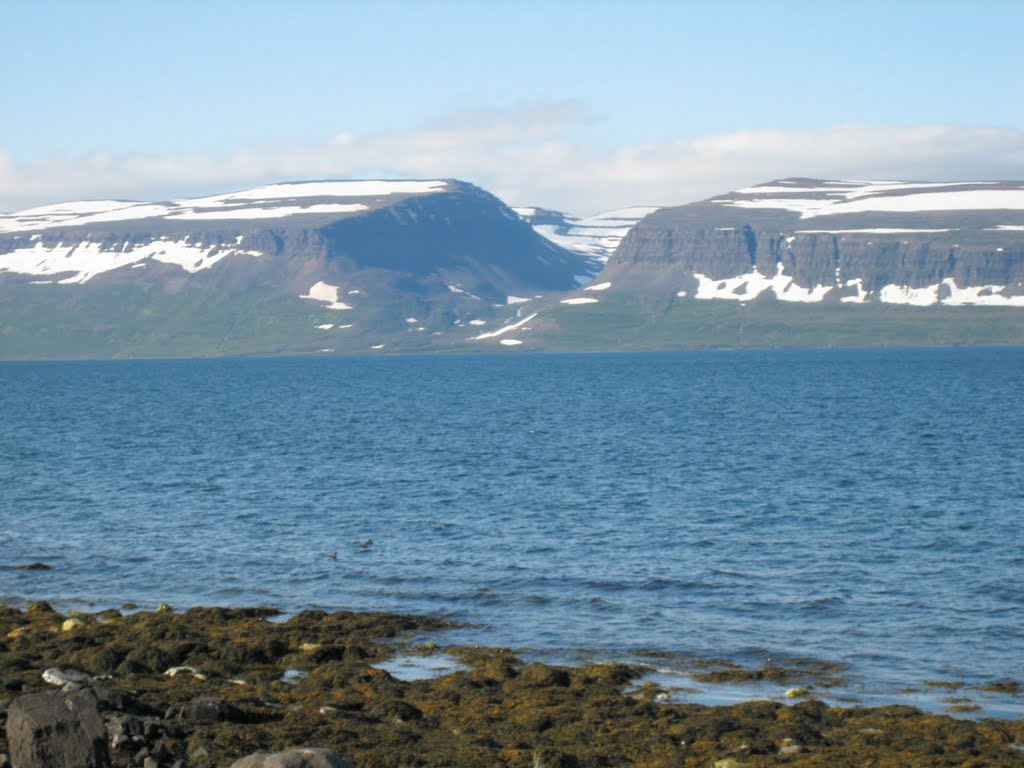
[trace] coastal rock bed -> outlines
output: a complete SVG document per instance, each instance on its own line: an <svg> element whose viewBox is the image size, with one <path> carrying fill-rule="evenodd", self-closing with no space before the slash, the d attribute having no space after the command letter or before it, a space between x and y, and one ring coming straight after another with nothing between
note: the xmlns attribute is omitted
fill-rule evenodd
<svg viewBox="0 0 1024 768"><path fill-rule="evenodd" d="M395 653L385 639L444 627L437 619L381 614L302 612L284 621L270 621L274 610L198 608L178 614L169 609L123 615L117 611L65 616L38 602L24 611L0 606L0 733L5 733L13 701L26 694L58 690L42 676L53 668L86 672L104 721L112 765L190 768L227 766L246 755L298 747L328 748L362 768L397 766L508 766L517 768L717 766L1024 766L1024 721L964 721L899 706L876 708L832 708L814 699L790 705L760 701L724 707L666 703L655 685L631 686L644 670L614 663L571 668L524 663L504 649L454 649L467 668L434 679L404 682L373 666ZM7 763L11 745L0 737L0 765ZM59 673L46 676L60 684Z"/></svg>

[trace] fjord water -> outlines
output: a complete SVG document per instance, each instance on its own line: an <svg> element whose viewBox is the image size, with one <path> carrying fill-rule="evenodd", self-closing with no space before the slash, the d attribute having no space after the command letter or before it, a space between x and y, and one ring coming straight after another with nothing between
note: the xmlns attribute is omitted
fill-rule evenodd
<svg viewBox="0 0 1024 768"><path fill-rule="evenodd" d="M935 679L979 682L1019 676L1023 654L1024 492L1024 348L993 349L693 352L654 354L0 363L0 566L45 561L52 571L0 570L0 601L17 604L41 597L64 607L267 604L289 610L309 606L443 614L480 625L455 633L459 641L544 650L588 649L618 658L647 649L750 663L801 656L846 663L864 690L889 691Z"/></svg>

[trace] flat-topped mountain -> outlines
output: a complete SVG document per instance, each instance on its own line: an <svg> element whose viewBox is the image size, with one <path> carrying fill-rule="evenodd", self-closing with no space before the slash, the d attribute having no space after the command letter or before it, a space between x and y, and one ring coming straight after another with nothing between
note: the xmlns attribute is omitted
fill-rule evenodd
<svg viewBox="0 0 1024 768"><path fill-rule="evenodd" d="M506 303L576 287L600 267L589 256L565 249L540 236L524 220L489 192L456 180L383 181L325 181L276 184L238 192L165 202L83 201L51 205L0 216L0 356L60 356L80 354L178 354L195 348L211 353L335 350L393 346L398 333L404 346L418 347L412 336L431 337L472 323L483 324Z"/></svg>
<svg viewBox="0 0 1024 768"><path fill-rule="evenodd" d="M790 302L817 302L1024 306L1024 182L829 181L793 178L774 181L682 206L660 209L643 218L624 238L600 278L624 288L674 292L679 298L749 300L768 297Z"/></svg>
<svg viewBox="0 0 1024 768"><path fill-rule="evenodd" d="M466 269L494 285L472 286L501 299L506 288L561 289L576 285L575 276L586 271L586 261L534 235L509 208L487 192L466 183L451 180L409 181L333 181L278 184L209 197L157 203L114 201L81 201L40 207L0 217L0 274L34 276L33 282L82 283L115 270L172 263L190 274L213 267L226 258L244 256L254 259L303 256L345 261L347 267L387 269L423 275Z"/></svg>

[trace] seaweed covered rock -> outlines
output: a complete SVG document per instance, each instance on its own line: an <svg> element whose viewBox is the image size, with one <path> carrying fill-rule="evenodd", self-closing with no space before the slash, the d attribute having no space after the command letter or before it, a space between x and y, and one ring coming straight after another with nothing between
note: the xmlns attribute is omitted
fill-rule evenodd
<svg viewBox="0 0 1024 768"><path fill-rule="evenodd" d="M107 734L99 712L97 699L91 690L84 689L66 693L41 693L24 695L14 700L9 707L6 727L7 739L12 763L19 768L107 768L110 764L107 746Z"/></svg>

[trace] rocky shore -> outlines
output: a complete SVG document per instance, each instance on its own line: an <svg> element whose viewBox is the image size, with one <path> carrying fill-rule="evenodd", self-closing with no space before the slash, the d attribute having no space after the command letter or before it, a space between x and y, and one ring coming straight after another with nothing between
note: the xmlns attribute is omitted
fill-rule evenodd
<svg viewBox="0 0 1024 768"><path fill-rule="evenodd" d="M301 767L507 766L511 768L609 768L613 766L738 768L764 766L1024 766L1024 721L960 720L907 707L833 708L811 698L794 704L758 701L724 707L671 703L655 685L636 685L641 668L606 663L574 668L525 663L504 649L452 649L466 668L429 680L401 681L376 665L394 655L391 639L444 627L437 619L387 614L303 612L281 621L272 609L205 608L64 615L39 602L24 610L0 606L0 767L138 766L142 768Z"/></svg>

